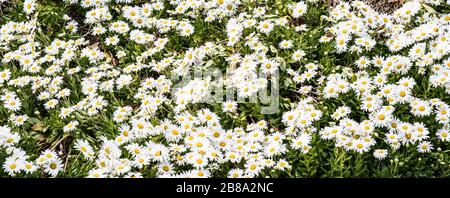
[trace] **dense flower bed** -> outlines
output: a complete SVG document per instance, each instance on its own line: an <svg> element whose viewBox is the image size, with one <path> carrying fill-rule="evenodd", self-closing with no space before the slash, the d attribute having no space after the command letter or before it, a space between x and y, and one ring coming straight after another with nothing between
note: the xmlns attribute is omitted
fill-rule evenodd
<svg viewBox="0 0 450 198"><path fill-rule="evenodd" d="M67 0L61 1L39 0L0 0L0 162L2 166L0 176L7 177L428 177L450 176L450 56L450 1L438 0L404 1L397 10L384 14L363 1L279 0L141 0Z"/></svg>

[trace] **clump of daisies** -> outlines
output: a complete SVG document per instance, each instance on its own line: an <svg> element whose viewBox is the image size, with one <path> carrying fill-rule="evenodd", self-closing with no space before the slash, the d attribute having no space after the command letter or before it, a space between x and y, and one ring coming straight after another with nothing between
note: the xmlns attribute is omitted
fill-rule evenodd
<svg viewBox="0 0 450 198"><path fill-rule="evenodd" d="M99 178L106 177L211 177L221 173L231 178L288 175L297 167L297 161L306 161L319 152L329 152L316 147L323 143L333 149L373 159L380 163L396 155L401 148L420 156L440 151L443 144L450 141L450 109L446 95L450 93L450 15L431 11L428 5L442 5L441 1L408 1L391 14L379 13L362 1L341 1L320 18L320 27L311 27L309 18L314 16L322 2L314 0L289 1L281 10L270 1L255 4L237 0L194 0L134 2L129 0L107 0L89 1L64 0L60 3L86 10L79 16L63 13L56 36L43 39L41 34L49 29L36 14L41 12L40 1L24 0L15 7L25 13L0 25L0 115L0 152L3 172L16 178L28 174L49 177L64 176L67 169L78 169L81 177ZM280 100L279 112L274 116L257 112L264 104L263 100ZM267 99L262 92L279 92L280 97ZM35 149L29 149L30 140L39 142ZM81 171L79 162L86 164Z"/></svg>
<svg viewBox="0 0 450 198"><path fill-rule="evenodd" d="M21 147L18 147L21 137L19 133L12 131L11 127L5 126L0 126L0 148L5 149L8 156L6 157L2 167L5 172L11 176L15 176L22 173L27 174L32 174L39 170L45 172L48 176L52 177L56 177L63 169L63 163L59 155L54 151L50 150L46 150L41 153L36 159L31 158Z"/></svg>
<svg viewBox="0 0 450 198"><path fill-rule="evenodd" d="M337 53L348 53L357 54L359 58L355 62L355 67L346 69L342 72L328 76L322 94L326 99L355 97L360 105L355 109L343 100L346 105L336 108L332 117L340 123L322 129L321 134L323 139L334 139L337 146L342 146L348 150L354 150L361 153L370 151L370 147L376 144L375 137L382 137L392 150L397 150L403 145L415 145L419 153L430 152L434 147L430 140L431 134L437 133L441 142L446 140L438 131L444 132L445 137L448 123L448 104L439 98L428 98L418 93L426 90L414 91L419 83L413 75L418 75L430 82L430 88L442 87L448 93L446 77L448 61L445 57L448 53L448 42L449 30L447 25L450 18L446 15L420 14L424 11L419 1L409 1L391 15L376 12L362 1L355 1L351 3L342 2L333 9L329 18L335 24L327 30L333 34L322 37L322 41L333 41ZM375 44L386 46L391 53L376 55L372 57L364 56L364 52L375 51ZM348 118L348 114L359 110L368 116L369 120L359 121ZM430 131L431 125L424 123L420 118L435 119L434 124L439 122L437 131ZM378 149L374 153L375 158L382 159L388 154L386 149ZM411 119L402 119L404 114L411 115ZM417 25L408 25L415 21ZM375 72L368 73L368 69ZM430 75L423 76L426 72Z"/></svg>

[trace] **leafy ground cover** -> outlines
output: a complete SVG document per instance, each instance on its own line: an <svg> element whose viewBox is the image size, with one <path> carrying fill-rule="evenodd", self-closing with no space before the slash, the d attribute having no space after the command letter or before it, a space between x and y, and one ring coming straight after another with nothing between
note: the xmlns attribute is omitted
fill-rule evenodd
<svg viewBox="0 0 450 198"><path fill-rule="evenodd" d="M0 160L2 177L446 177L450 175L450 106L450 1L441 0L389 1L389 9L374 1L260 0L65 0L61 1L39 0L0 0Z"/></svg>

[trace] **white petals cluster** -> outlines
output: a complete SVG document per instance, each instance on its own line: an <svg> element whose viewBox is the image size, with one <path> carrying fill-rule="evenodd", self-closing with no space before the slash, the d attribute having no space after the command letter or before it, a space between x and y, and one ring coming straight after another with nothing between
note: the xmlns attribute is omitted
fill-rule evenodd
<svg viewBox="0 0 450 198"><path fill-rule="evenodd" d="M438 0L409 0L391 14L380 13L362 1L341 1L317 22L321 27L313 27L305 21L321 2L314 0L293 1L282 10L271 10L262 2L231 0L157 0L138 3L130 0L64 0L59 3L85 11L79 16L62 15L57 36L45 37L51 22L42 22L40 1L24 0L20 5L23 16L20 20L0 22L0 118L0 156L5 156L2 167L8 175L39 174L52 177L64 175L84 162L82 177L234 177L269 177L273 173L290 175L295 165L291 156L307 156L320 143L358 155L368 154L375 160L384 160L402 147L420 155L432 153L443 143L450 141L450 46L450 14L432 12L430 5L442 5ZM261 93L278 85L280 105L276 117L258 112L263 105ZM29 147L31 141L40 143Z"/></svg>
<svg viewBox="0 0 450 198"><path fill-rule="evenodd" d="M360 1L355 1L350 4L343 2L331 11L330 21L336 21L329 30L333 33L333 37L323 36L323 40L334 40L336 52L341 53L349 51L359 55L359 59L354 63L359 70L357 74L346 73L329 76L323 90L324 97L329 99L336 98L342 99L354 93L361 104L360 108L350 108L346 106L342 106L336 109L332 116L336 120L341 120L338 124L326 128L321 131L322 138L329 139L334 138L337 146L342 146L347 150L355 150L359 152L367 152L375 143L375 137L383 137L392 149L397 150L403 145L415 144L419 153L429 152L434 148L433 143L429 142L430 134L429 127L421 122L405 121L402 117L406 113L398 114L400 108L406 107L409 114L417 118L436 119L439 130L446 134L449 124L447 114L448 104L439 98L423 98L415 89L419 84L411 77L415 74L427 79L430 83L429 87L442 87L448 93L446 73L447 73L446 58L448 54L449 23L450 17L426 14L421 16L420 12L426 12L419 1L409 1L391 15L379 13ZM359 122L345 117L355 111L364 111L368 113L369 120ZM391 52L370 57L365 56L362 54L373 52L376 44L384 46ZM381 159L386 157L386 149L378 149L373 153L376 158ZM374 69L378 73L368 74L362 70ZM414 20L419 25L411 26ZM389 131L385 133L378 133L385 130ZM439 139L446 141L444 137ZM440 114L441 110L445 115Z"/></svg>

